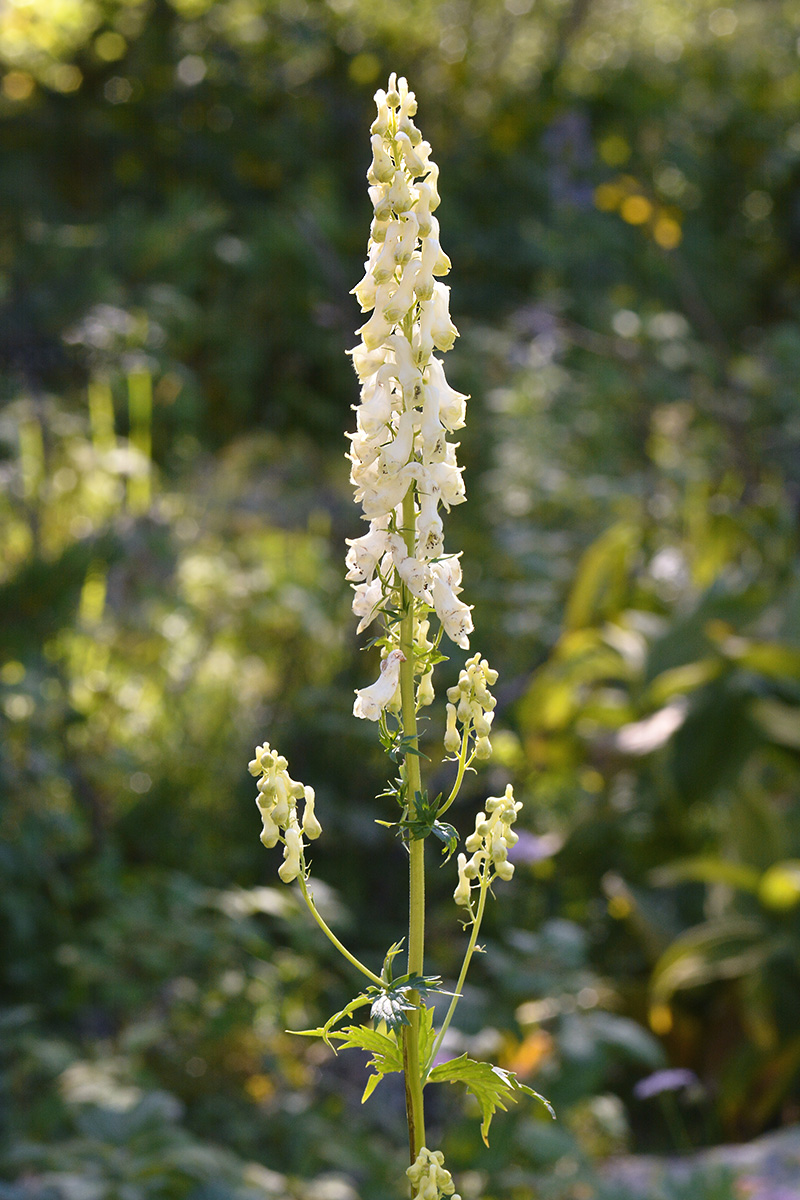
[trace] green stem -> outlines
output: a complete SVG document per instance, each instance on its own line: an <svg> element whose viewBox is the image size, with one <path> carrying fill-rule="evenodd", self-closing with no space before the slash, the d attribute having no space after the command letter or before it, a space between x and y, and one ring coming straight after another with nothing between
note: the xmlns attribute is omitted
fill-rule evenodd
<svg viewBox="0 0 800 1200"><path fill-rule="evenodd" d="M414 1162L425 1143L424 1109L419 1052L420 1026L420 1001L417 993L412 992L410 996L415 1006L409 1013L409 1025L403 1029L403 1054L409 1139L410 1161ZM425 907L424 840L416 839L409 842L409 909L408 974L422 974L424 965ZM405 614L400 627L400 647L405 657L400 674L403 734L412 750L418 747L416 708L414 690L414 653L415 631L414 599L403 585L402 594ZM419 755L412 753L404 757L408 802L413 813L415 796L422 791ZM415 514L414 489L412 484L403 500L403 534L409 554L415 551Z"/></svg>
<svg viewBox="0 0 800 1200"><path fill-rule="evenodd" d="M370 970L353 955L341 942L332 931L319 913L302 874L298 878L302 894L312 916L327 937L348 962L376 985L383 987L384 983L381 978Z"/></svg>
<svg viewBox="0 0 800 1200"><path fill-rule="evenodd" d="M423 1078L423 1084L429 1074L450 1024L463 990L464 985L476 943L484 913L488 888L490 867L487 860L484 865L484 870L481 880L479 902L470 938L453 996L443 1023L426 1063Z"/></svg>
<svg viewBox="0 0 800 1200"><path fill-rule="evenodd" d="M458 796L463 780L466 768L471 762L474 755L470 756L469 762L467 761L468 741L468 736L471 725L467 723L462 732L462 742L459 757L459 764L457 774L449 796L445 803L438 808L438 815L443 814L452 804Z"/></svg>

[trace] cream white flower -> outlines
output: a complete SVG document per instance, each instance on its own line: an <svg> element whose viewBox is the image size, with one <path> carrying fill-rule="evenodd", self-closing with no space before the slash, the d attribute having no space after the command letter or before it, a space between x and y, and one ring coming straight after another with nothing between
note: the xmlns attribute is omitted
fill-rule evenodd
<svg viewBox="0 0 800 1200"><path fill-rule="evenodd" d="M382 661L378 680L368 687L356 691L356 698L353 709L354 716L374 721L379 720L381 714L390 704L398 687L401 665L406 660L405 656L399 649L395 649Z"/></svg>
<svg viewBox="0 0 800 1200"><path fill-rule="evenodd" d="M508 850L518 842L518 834L511 828L523 804L514 800L513 789L509 783L502 797L488 797L484 811L477 813L474 832L466 839L465 848L473 857L465 864L468 875L474 866L476 875L484 865L501 879L508 881L514 876L514 865L508 861Z"/></svg>
<svg viewBox="0 0 800 1200"><path fill-rule="evenodd" d="M315 794L314 789L309 786L305 786L304 791L305 804L302 823L302 833L310 840L315 840L322 834L322 828L320 823L315 814Z"/></svg>
<svg viewBox="0 0 800 1200"><path fill-rule="evenodd" d="M469 648L469 635L473 630L473 625L470 607L458 599L453 588L446 578L439 563L434 563L431 568L433 577L431 589L434 608L445 631L450 639L464 649Z"/></svg>
<svg viewBox="0 0 800 1200"><path fill-rule="evenodd" d="M302 847L302 834L296 822L287 827L285 835L284 860L279 868L278 873L283 882L287 883L291 882L298 877L302 869L301 861Z"/></svg>
<svg viewBox="0 0 800 1200"><path fill-rule="evenodd" d="M320 836L322 828L315 814L315 795L312 788L292 779L289 774L287 760L275 752L267 742L256 747L255 756L248 765L249 774L257 778L257 803L262 819L261 841L268 848L275 847L283 834L284 848L284 859L279 869L279 877L288 884L304 871L303 848L303 835L312 840ZM297 803L300 799L305 802L302 827L297 816Z"/></svg>
<svg viewBox="0 0 800 1200"><path fill-rule="evenodd" d="M444 1155L439 1151L433 1152L423 1146L414 1163L407 1169L406 1174L411 1184L413 1200L440 1200L444 1197L452 1197L452 1200L462 1200L455 1190L450 1172L444 1168Z"/></svg>
<svg viewBox="0 0 800 1200"><path fill-rule="evenodd" d="M369 583L358 584L354 588L355 595L352 604L352 609L355 615L361 618L356 632L362 632L377 616L386 599L383 593L383 586L379 578L375 578Z"/></svg>
<svg viewBox="0 0 800 1200"><path fill-rule="evenodd" d="M371 522L369 532L358 539L348 539L347 543L350 548L346 558L348 572L345 578L350 582L371 581L376 566L387 550L389 536L387 530L382 528L382 520Z"/></svg>

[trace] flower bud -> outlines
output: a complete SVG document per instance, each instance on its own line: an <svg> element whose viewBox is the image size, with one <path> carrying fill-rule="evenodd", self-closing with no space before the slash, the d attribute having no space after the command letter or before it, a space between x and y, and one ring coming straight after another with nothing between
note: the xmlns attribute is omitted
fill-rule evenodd
<svg viewBox="0 0 800 1200"><path fill-rule="evenodd" d="M299 852L294 850L294 848L290 849L287 832L287 843L284 850L285 859L278 869L278 873L281 880L287 884L294 881L301 872L301 866Z"/></svg>
<svg viewBox="0 0 800 1200"><path fill-rule="evenodd" d="M279 837L280 831L279 827L273 818L270 812L264 811L262 814L262 830L260 835L260 839L264 846L268 848L274 847L277 843Z"/></svg>
<svg viewBox="0 0 800 1200"><path fill-rule="evenodd" d="M475 755L478 760L485 761L491 757L492 749L489 738L484 736L477 739L475 749Z"/></svg>
<svg viewBox="0 0 800 1200"><path fill-rule="evenodd" d="M450 754L458 754L461 749L461 739L456 727L456 709L452 703L448 703L446 707L447 721L444 744L445 751Z"/></svg>
<svg viewBox="0 0 800 1200"><path fill-rule="evenodd" d="M382 137L378 134L374 134L371 139L373 159L367 174L368 180L372 183L391 183L394 178L396 169L394 162L385 148Z"/></svg>
<svg viewBox="0 0 800 1200"><path fill-rule="evenodd" d="M305 786L304 791L305 803L302 826L302 831L309 840L315 840L322 834L322 828L315 814L315 791L309 786Z"/></svg>
<svg viewBox="0 0 800 1200"><path fill-rule="evenodd" d="M433 703L435 696L432 679L433 677L433 668L431 670L422 675L418 684L416 701L418 707L423 707L428 706Z"/></svg>
<svg viewBox="0 0 800 1200"><path fill-rule="evenodd" d="M457 860L458 864L458 883L453 894L454 901L458 906L465 907L469 907L470 899L471 886L469 880L465 874L467 863L466 854L460 853Z"/></svg>
<svg viewBox="0 0 800 1200"><path fill-rule="evenodd" d="M383 136L388 132L390 124L390 116L386 92L382 89L378 89L375 94L374 97L378 112L376 117L371 126L371 133Z"/></svg>

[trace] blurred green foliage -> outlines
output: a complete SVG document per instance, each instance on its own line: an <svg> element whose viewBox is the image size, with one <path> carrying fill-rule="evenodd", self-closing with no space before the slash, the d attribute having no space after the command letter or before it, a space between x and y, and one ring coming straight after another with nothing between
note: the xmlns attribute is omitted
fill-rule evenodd
<svg viewBox="0 0 800 1200"><path fill-rule="evenodd" d="M800 820L800 578L797 571L800 180L800 8L794 3L609 0L10 0L0 8L0 753L3 964L1 1198L44 1200L366 1199L392 1193L402 1172L402 1096L360 1110L361 1069L283 1032L315 1024L353 990L259 846L245 762L266 735L317 790L326 833L315 855L320 902L377 965L397 930L403 855L373 824L384 771L374 746L349 717L352 687L362 681L341 565L343 538L357 533L342 456L355 385L345 354L360 318L347 292L359 276L370 209L363 189L372 92L393 68L410 76L442 174L442 221L460 337L452 382L474 395L462 445L470 503L452 514L449 544L463 547L466 590L475 607L476 645L502 673L495 766L471 787L475 802L513 776L526 802L524 853L512 890L495 904L453 1049L493 1055L555 1100L556 1126L523 1109L495 1121L491 1151L476 1150L472 1114L432 1089L430 1117L466 1198L539 1193L556 1200L620 1194L593 1170L598 1157L679 1146L674 1117L686 1116L695 1143L752 1136L800 1115ZM662 1109L634 1096L635 1081L669 1064L694 1071L700 1085ZM446 975L457 970L445 871L433 886L431 956ZM712 1174L685 1183L692 1197L729 1195L730 1179Z"/></svg>

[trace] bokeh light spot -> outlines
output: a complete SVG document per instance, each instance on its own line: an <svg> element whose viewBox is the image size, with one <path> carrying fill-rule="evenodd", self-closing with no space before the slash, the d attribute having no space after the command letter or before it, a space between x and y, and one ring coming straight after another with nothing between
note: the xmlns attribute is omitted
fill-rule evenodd
<svg viewBox="0 0 800 1200"><path fill-rule="evenodd" d="M632 225L639 225L648 221L653 212L653 205L646 197L639 195L633 195L625 198L620 207L620 214L625 221Z"/></svg>
<svg viewBox="0 0 800 1200"><path fill-rule="evenodd" d="M348 73L352 81L358 85L366 85L371 83L378 77L381 65L379 59L375 54L368 52L364 52L354 55L349 64Z"/></svg>
<svg viewBox="0 0 800 1200"><path fill-rule="evenodd" d="M667 250L673 249L679 245L682 239L682 229L677 219L661 213L653 226L653 238L660 247Z"/></svg>
<svg viewBox="0 0 800 1200"><path fill-rule="evenodd" d="M24 101L30 97L33 92L35 84L33 78L27 71L11 70L2 78L2 92L9 99L16 102Z"/></svg>
<svg viewBox="0 0 800 1200"><path fill-rule="evenodd" d="M98 57L105 62L117 61L123 57L127 49L127 43L124 37L116 31L108 30L100 34L94 41L94 50Z"/></svg>

